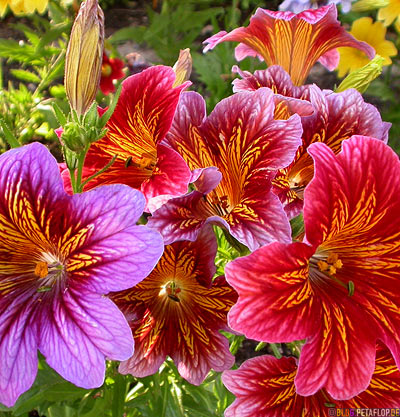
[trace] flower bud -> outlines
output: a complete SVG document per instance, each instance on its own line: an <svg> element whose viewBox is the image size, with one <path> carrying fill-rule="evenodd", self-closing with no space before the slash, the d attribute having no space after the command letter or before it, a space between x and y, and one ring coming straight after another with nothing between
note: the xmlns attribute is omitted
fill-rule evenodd
<svg viewBox="0 0 400 417"><path fill-rule="evenodd" d="M176 75L176 78L173 87L176 87L182 84L189 79L191 74L192 68L192 59L189 48L184 49L180 51L179 57L173 68Z"/></svg>
<svg viewBox="0 0 400 417"><path fill-rule="evenodd" d="M64 82L67 95L71 108L80 116L88 110L95 98L98 89L101 73L101 69L104 45L104 15L99 5L97 0L87 0L81 4L79 12L75 20L73 25L66 55L65 72L65 78Z"/></svg>
<svg viewBox="0 0 400 417"><path fill-rule="evenodd" d="M348 75L335 90L336 93L344 91L349 88L353 88L357 90L361 93L364 93L367 89L372 81L380 75L382 71L382 67L384 63L385 59L379 55L376 55L368 64L359 69L355 70Z"/></svg>

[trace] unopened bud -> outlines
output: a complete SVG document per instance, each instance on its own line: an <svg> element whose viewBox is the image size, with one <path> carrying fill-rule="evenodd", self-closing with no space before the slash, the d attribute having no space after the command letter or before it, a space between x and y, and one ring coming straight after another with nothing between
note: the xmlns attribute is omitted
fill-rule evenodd
<svg viewBox="0 0 400 417"><path fill-rule="evenodd" d="M72 151L78 153L82 151L85 147L87 141L86 138L85 132L77 123L73 122L69 122L64 126L62 134L60 138L61 143L67 148Z"/></svg>
<svg viewBox="0 0 400 417"><path fill-rule="evenodd" d="M341 83L334 92L341 92L347 89L352 88L357 89L360 93L364 93L367 89L372 81L378 77L381 73L382 69L385 59L379 55L376 55L368 64L350 73Z"/></svg>
<svg viewBox="0 0 400 417"><path fill-rule="evenodd" d="M191 74L192 68L192 60L189 47L185 49L180 51L179 57L173 68L176 75L176 78L173 87L178 86L189 80Z"/></svg>
<svg viewBox="0 0 400 417"><path fill-rule="evenodd" d="M71 107L79 116L86 113L94 100L99 86L104 45L104 15L99 5L97 0L87 0L81 4L79 12L75 20L73 25L66 55L65 72L65 86L68 99Z"/></svg>
<svg viewBox="0 0 400 417"><path fill-rule="evenodd" d="M361 12L368 11L376 9L387 6L389 4L389 0L359 0L359 1L353 4L351 9L353 10L351 11Z"/></svg>

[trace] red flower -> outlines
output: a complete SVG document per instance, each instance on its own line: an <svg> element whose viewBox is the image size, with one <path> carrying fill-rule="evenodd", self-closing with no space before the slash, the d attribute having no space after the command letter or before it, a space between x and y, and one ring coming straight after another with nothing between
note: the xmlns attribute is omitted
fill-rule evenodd
<svg viewBox="0 0 400 417"><path fill-rule="evenodd" d="M175 78L174 72L171 67L155 66L131 76L124 80L121 94L115 110L106 126L108 131L105 137L92 144L85 160L84 171L84 179L105 166L115 154L117 158L112 166L87 184L85 190L93 188L100 184L123 183L142 191L148 201L154 197L162 195L180 195L186 192L190 176L190 171L183 159L178 153L161 143L171 125L181 91L187 87L188 83L172 88Z"/></svg>
<svg viewBox="0 0 400 417"><path fill-rule="evenodd" d="M263 247L246 257L232 261L226 268L227 279L239 294L238 303L232 308L229 318L231 327L251 338L268 342L285 342L306 339L301 355L295 382L299 395L312 395L324 386L334 399L345 400L357 395L368 387L374 367L376 340L380 339L390 348L397 363L400 363L400 232L400 165L397 155L381 141L371 138L355 136L343 143L343 150L337 156L323 143L312 144L308 149L315 162L315 176L305 191L304 217L305 225L305 242L286 244L276 242Z"/></svg>
<svg viewBox="0 0 400 417"><path fill-rule="evenodd" d="M336 154L340 151L342 142L353 135L362 135L376 138L386 142L390 123L382 122L379 112L373 105L364 102L362 95L352 88L341 93L334 93L329 90L322 91L315 85L306 85L298 87L293 85L288 74L280 66L272 66L266 70L258 71L253 74L234 68L244 78L234 80L234 91L253 91L262 87L270 87L277 95L285 97L281 104L287 102L288 97L310 101L314 110L313 114L301 115L303 129L302 144L298 149L292 163L286 168L279 170L273 182L276 193L284 205L289 218L295 217L302 211L304 189L311 180L314 174L314 165L312 159L306 151L310 144L316 142L322 142L329 146ZM275 118L281 117L285 118L285 113L281 111Z"/></svg>
<svg viewBox="0 0 400 417"><path fill-rule="evenodd" d="M339 55L336 48L344 46L356 48L366 53L369 58L374 57L374 50L368 44L358 41L341 27L337 17L336 6L332 4L318 9L310 9L298 14L290 12L276 12L259 8L251 19L248 28L240 27L229 33L221 32L206 40L207 45L205 51L213 48L218 44L225 41L235 41L240 43L235 52L236 59L240 61L248 56L257 56L261 59L264 59L268 66L275 65L281 65L290 75L295 85L302 85L311 68L318 60L331 71L338 65Z"/></svg>
<svg viewBox="0 0 400 417"><path fill-rule="evenodd" d="M374 408L400 407L400 373L388 349L378 345L375 368L369 387L357 396L345 401L336 401L323 389L313 395L305 397L296 393L294 381L297 370L297 364L294 357L283 357L279 360L269 355L255 357L244 362L238 370L225 371L222 377L224 385L237 397L233 404L225 410L225 417L324 417L340 415L357 415L355 414L345 414L351 410L343 410L343 413L337 413L335 409Z"/></svg>
<svg viewBox="0 0 400 417"><path fill-rule="evenodd" d="M103 60L101 70L100 88L103 94L107 95L115 91L115 87L113 83L114 80L118 80L124 78L125 74L123 70L125 64L121 59L117 58L110 58L103 52Z"/></svg>
<svg viewBox="0 0 400 417"><path fill-rule="evenodd" d="M207 167L217 167L220 172L219 177L215 178L216 172L208 170L202 176L212 176L213 187L205 189L201 185L189 195L171 200L154 213L149 220L149 226L157 228L162 234L167 244L182 239L194 241L198 232L205 223L217 223L226 227L236 239L253 250L273 240L290 241L290 227L281 204L271 190L271 181L277 170L290 164L300 143L301 129L299 115L294 115L287 120L274 120L274 96L271 90L264 88L251 93L247 92L238 93L221 101L207 118L205 112L205 102L199 94L191 92L182 95L172 126L165 141L182 156L192 170Z"/></svg>
<svg viewBox="0 0 400 417"><path fill-rule="evenodd" d="M120 373L141 377L156 373L168 354L174 361L181 375L191 383L198 385L202 382L211 368L220 371L228 369L233 365L234 357L230 354L228 341L218 330L227 330L227 313L238 297L222 276L212 281L215 271L214 260L217 248L216 240L212 230L207 228L203 230L196 242L181 241L165 247L165 252L156 267L146 279L131 289L113 294L112 299L125 314L131 326L135 342L135 352L131 358L121 363Z"/></svg>

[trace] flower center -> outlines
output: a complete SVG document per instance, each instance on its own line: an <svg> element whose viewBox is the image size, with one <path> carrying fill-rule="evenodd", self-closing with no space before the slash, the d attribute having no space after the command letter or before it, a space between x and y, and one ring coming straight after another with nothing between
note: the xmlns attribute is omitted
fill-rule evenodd
<svg viewBox="0 0 400 417"><path fill-rule="evenodd" d="M351 296L354 294L354 284L352 281L344 282L337 278L337 271L343 267L343 263L340 258L338 254L332 252L328 253L324 252L319 252L317 251L311 258L309 262L309 270L310 278L313 282L324 281L328 278L343 287L348 291L348 295Z"/></svg>
<svg viewBox="0 0 400 417"><path fill-rule="evenodd" d="M60 278L64 277L64 264L52 254L44 253L41 260L37 262L34 271L34 275L38 277L40 286L37 291L40 292L50 291L57 282L60 281Z"/></svg>
<svg viewBox="0 0 400 417"><path fill-rule="evenodd" d="M179 299L178 295L181 291L181 290L178 286L175 281L168 281L162 288L159 294L160 295L167 295L169 299L170 299L176 302L180 302L180 297Z"/></svg>
<svg viewBox="0 0 400 417"><path fill-rule="evenodd" d="M109 77L112 73L112 67L108 64L103 64L102 67L101 72L102 76L107 77Z"/></svg>
<svg viewBox="0 0 400 417"><path fill-rule="evenodd" d="M208 210L212 215L218 214L221 218L229 214L230 210L230 206L228 196L224 195L220 197L213 192L209 193L211 194L204 195L203 199L210 210L212 211Z"/></svg>

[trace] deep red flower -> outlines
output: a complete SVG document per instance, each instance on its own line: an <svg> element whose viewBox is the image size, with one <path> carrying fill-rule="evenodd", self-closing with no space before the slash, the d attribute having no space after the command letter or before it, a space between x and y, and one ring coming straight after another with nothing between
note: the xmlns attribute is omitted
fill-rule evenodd
<svg viewBox="0 0 400 417"><path fill-rule="evenodd" d="M103 94L107 95L111 93L115 92L115 87L113 83L114 80L118 80L124 78L125 74L123 70L125 65L123 61L118 58L109 58L104 51L103 56L103 60L101 69L100 88Z"/></svg>
<svg viewBox="0 0 400 417"><path fill-rule="evenodd" d="M309 145L315 142L322 142L329 146L336 155L341 149L341 143L353 135L360 135L374 137L383 141L387 141L390 123L383 122L377 109L372 105L364 102L362 95L352 88L338 94L326 89L322 91L315 85L306 85L298 87L293 85L288 74L280 66L273 66L265 70L257 71L253 74L240 71L237 67L233 68L244 78L234 80L234 91L254 91L259 88L264 87L271 88L285 103L288 97L309 101L314 110L313 114L300 114L303 128L302 144L298 149L292 163L286 168L279 170L273 182L276 193L284 204L287 215L291 218L299 214L303 207L303 197L304 189L311 180L314 174L314 165L311 156L306 152ZM281 112L274 117L285 117L285 113Z"/></svg>
<svg viewBox="0 0 400 417"><path fill-rule="evenodd" d="M301 129L299 115L294 115L287 120L274 120L274 95L270 89L260 89L255 92L238 93L221 101L207 118L204 99L195 92L183 93L171 128L165 142L181 155L192 170L207 167L216 167L220 170L219 178L215 179L215 172L207 171L202 174L207 176L210 172L214 182L214 189L205 190L200 186L189 195L171 200L154 213L148 224L159 229L167 243L182 239L195 240L198 232L205 223L218 223L226 227L235 238L252 249L274 240L290 241L290 228L281 204L271 190L271 181L277 170L290 164L300 143Z"/></svg>
<svg viewBox="0 0 400 417"><path fill-rule="evenodd" d="M234 403L225 410L225 417L326 417L340 415L352 415L349 410L343 410L343 414L338 414L335 409L376 408L389 408L400 407L400 373L388 349L378 345L374 372L369 387L357 396L345 401L336 401L323 389L313 395L305 397L296 393L294 381L297 370L296 358L290 357L283 357L279 360L269 355L255 357L244 362L238 370L226 371L222 374L223 383L236 397Z"/></svg>
<svg viewBox="0 0 400 417"><path fill-rule="evenodd" d="M315 176L306 189L304 209L305 235L304 243L285 244L276 242L263 247L246 257L235 260L226 266L227 281L240 293L238 303L230 310L229 323L233 329L244 333L247 337L268 342L287 342L306 339L300 358L299 367L295 382L299 395L311 395L324 387L334 399L345 400L357 395L368 387L373 372L377 338L382 340L390 349L397 363L400 364L400 294L398 290L400 282L400 165L397 155L381 141L371 138L355 136L343 143L343 151L336 156L324 143L311 144L308 151L314 159Z"/></svg>
<svg viewBox="0 0 400 417"><path fill-rule="evenodd" d="M131 358L121 363L120 373L142 377L155 373L168 355L173 359L181 375L190 382L197 385L202 382L211 368L220 371L228 369L233 365L234 357L230 354L228 341L218 330L227 330L227 313L238 297L222 276L212 281L215 270L214 260L217 248L216 240L212 230L206 226L195 242L182 241L166 246L163 256L153 271L142 283L126 291L115 293L111 298L125 314L131 326L135 342L135 352Z"/></svg>
<svg viewBox="0 0 400 417"><path fill-rule="evenodd" d="M310 9L298 14L290 12L276 12L259 8L251 19L248 27L240 27L228 33L223 31L206 40L207 45L205 51L213 48L218 44L225 41L233 41L240 42L235 51L236 59L240 61L248 56L257 56L261 59L264 59L268 66L275 65L281 65L290 75L295 85L302 85L311 68L318 60L330 70L335 69L339 61L339 55L336 48L345 46L359 49L372 59L375 53L372 47L365 43L358 41L343 28L337 18L336 6L332 4L318 9Z"/></svg>
<svg viewBox="0 0 400 417"><path fill-rule="evenodd" d="M161 143L171 125L181 91L188 86L188 82L173 88L175 77L174 71L170 67L160 66L154 66L138 74L131 76L124 80L121 94L115 110L106 126L108 132L104 138L92 144L85 160L84 171L84 180L105 166L117 154L117 158L112 166L87 184L85 190L93 188L100 184L123 183L142 191L148 201L154 197L161 195L180 195L186 193L191 171L178 153Z"/></svg>

